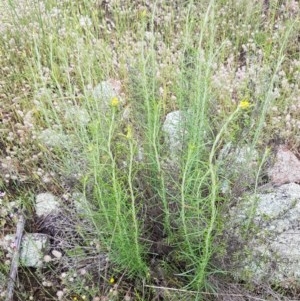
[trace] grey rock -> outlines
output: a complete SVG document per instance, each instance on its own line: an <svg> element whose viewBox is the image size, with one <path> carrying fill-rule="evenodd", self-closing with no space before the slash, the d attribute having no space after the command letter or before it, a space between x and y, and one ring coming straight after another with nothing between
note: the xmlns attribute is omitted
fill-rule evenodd
<svg viewBox="0 0 300 301"><path fill-rule="evenodd" d="M59 205L60 205L56 197L52 194L48 192L44 193L41 193L36 196L35 205L36 215L39 217L46 216L50 214L57 213L55 214L59 213Z"/></svg>
<svg viewBox="0 0 300 301"><path fill-rule="evenodd" d="M4 290L5 289L7 277L1 272L0 273L0 292Z"/></svg>
<svg viewBox="0 0 300 301"><path fill-rule="evenodd" d="M258 151L246 145L239 147L233 147L231 143L227 143L220 151L218 157L218 164L224 175L224 179L221 185L221 191L225 194L229 194L233 192L238 195L243 191L247 190L251 186L255 184L256 177L256 173L259 167L259 156Z"/></svg>
<svg viewBox="0 0 300 301"><path fill-rule="evenodd" d="M88 214L90 210L90 204L89 204L87 199L85 195L85 194L78 192L74 192L73 194L72 192L72 197L76 211L80 214L88 215Z"/></svg>
<svg viewBox="0 0 300 301"><path fill-rule="evenodd" d="M67 108L63 119L71 124L76 124L76 126L85 126L89 123L90 119L89 113L83 108L78 107L74 106L71 106Z"/></svg>
<svg viewBox="0 0 300 301"><path fill-rule="evenodd" d="M81 178L82 173L86 171L87 167L87 159L84 154L79 140L73 134L67 135L62 133L56 130L49 129L45 129L40 133L38 137L40 141L45 147L50 148L55 148L60 150L63 152L64 156L60 166L54 166L54 170L55 170L60 174L62 174L65 179L73 179L76 181ZM89 119L79 121L83 127Z"/></svg>
<svg viewBox="0 0 300 301"><path fill-rule="evenodd" d="M300 185L293 183L289 183L276 188L272 188L269 192L243 198L235 207L231 209L226 219L228 220L226 236L228 240L228 250L229 261L234 275L238 278L243 280L263 283L267 281L270 283L285 286L293 280L300 281L300 230Z"/></svg>
<svg viewBox="0 0 300 301"><path fill-rule="evenodd" d="M50 129L44 129L38 136L38 138L45 146L50 147L67 148L71 146L72 145L72 141L71 137L63 133L56 130Z"/></svg>
<svg viewBox="0 0 300 301"><path fill-rule="evenodd" d="M48 250L49 244L49 237L45 234L36 233L33 233L29 234L25 234L22 239L21 247L20 258L21 265L28 267L36 267L34 268L41 267L43 264L43 258L45 254Z"/></svg>
<svg viewBox="0 0 300 301"><path fill-rule="evenodd" d="M236 163L239 164L245 164L250 162L254 165L255 164L257 164L258 157L258 153L255 149L251 149L251 147L247 146L243 146L245 147L238 148L235 152Z"/></svg>
<svg viewBox="0 0 300 301"><path fill-rule="evenodd" d="M174 111L167 114L165 121L162 127L162 131L164 132L165 138L168 145L169 151L171 155L171 157L176 157L182 149L183 147L183 140L185 132L184 125L184 117L182 112L178 110Z"/></svg>
<svg viewBox="0 0 300 301"><path fill-rule="evenodd" d="M36 268L42 266L43 262L43 258L45 254L48 250L49 244L49 238L46 234L36 233L28 233L23 235L21 243L20 256L20 261L21 265L28 267L34 267ZM11 234L7 234L0 242L0 246L6 253L6 258L12 258L14 253L14 245L15 235Z"/></svg>
<svg viewBox="0 0 300 301"><path fill-rule="evenodd" d="M110 102L112 98L117 97L120 102L122 103L121 90L121 82L116 80L110 80L102 81L93 89L92 94L92 95L96 101L97 99L99 104L99 109L100 109L105 112L109 107L110 106Z"/></svg>
<svg viewBox="0 0 300 301"><path fill-rule="evenodd" d="M249 164L249 163L254 165L257 163L258 157L258 152L250 147L246 145L241 147L233 148L232 143L227 143L221 150L219 154L218 159L220 161L225 161L229 159L233 162L234 165L240 165Z"/></svg>
<svg viewBox="0 0 300 301"><path fill-rule="evenodd" d="M144 158L144 151L143 147L139 145L137 150L137 154L135 160L138 162L143 162Z"/></svg>
<svg viewBox="0 0 300 301"><path fill-rule="evenodd" d="M8 234L1 238L0 241L0 245L1 249L2 249L10 254L8 257L13 257L11 256L13 252L14 241L15 237L13 234Z"/></svg>

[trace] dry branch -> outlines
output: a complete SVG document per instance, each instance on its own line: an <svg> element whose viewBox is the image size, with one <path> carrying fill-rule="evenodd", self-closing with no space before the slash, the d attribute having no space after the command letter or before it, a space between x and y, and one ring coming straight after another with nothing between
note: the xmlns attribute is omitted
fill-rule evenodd
<svg viewBox="0 0 300 301"><path fill-rule="evenodd" d="M25 217L21 214L20 214L16 229L16 234L14 244L14 252L11 265L9 277L7 287L7 296L5 301L11 301L13 300L14 288L17 274L18 270L19 260L20 254L21 242L23 234L25 222Z"/></svg>

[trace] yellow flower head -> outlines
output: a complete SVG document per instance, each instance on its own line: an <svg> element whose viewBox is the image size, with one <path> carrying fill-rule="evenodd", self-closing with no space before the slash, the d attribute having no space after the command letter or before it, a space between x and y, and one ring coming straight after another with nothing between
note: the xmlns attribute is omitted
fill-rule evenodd
<svg viewBox="0 0 300 301"><path fill-rule="evenodd" d="M247 100L242 100L239 104L239 108L244 109L248 109L250 106L250 102Z"/></svg>
<svg viewBox="0 0 300 301"><path fill-rule="evenodd" d="M111 284L114 284L115 282L115 280L112 276L109 280L110 285Z"/></svg>
<svg viewBox="0 0 300 301"><path fill-rule="evenodd" d="M120 103L119 99L117 97L113 97L110 102L110 105L113 107L118 107Z"/></svg>

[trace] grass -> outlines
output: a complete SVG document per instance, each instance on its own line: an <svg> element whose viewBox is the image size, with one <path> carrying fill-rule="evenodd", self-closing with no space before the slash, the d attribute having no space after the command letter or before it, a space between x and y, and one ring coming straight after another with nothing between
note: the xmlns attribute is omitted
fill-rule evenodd
<svg viewBox="0 0 300 301"><path fill-rule="evenodd" d="M120 300L125 296L130 300L150 300L160 294L164 300L175 300L180 289L187 293L187 300L207 300L207 294L217 291L211 282L211 275L224 273L214 265L213 257L224 248L216 239L222 232L222 211L238 194L224 194L221 189L225 181L240 191L259 186L268 147L277 140L284 141L296 149L300 146L296 133L299 128L297 120L300 110L297 81L299 74L299 50L295 41L299 27L299 8L273 0L267 8L261 3L242 1L181 1L170 4L160 0L149 6L143 1L113 1L101 4L94 1L3 1L0 17L2 21L0 44L1 67L0 100L2 125L1 154L1 190L14 197L47 190L70 200L74 235L65 251L69 259L33 274L46 300L57 300L57 292L62 290L65 300L75 295L102 300ZM222 150L228 144L234 150L248 146L262 154L262 162L257 171L239 171L227 157L220 159ZM168 139L163 126L167 114L178 109L181 115L178 149L169 150ZM80 259L87 267L84 275L71 277L79 269L71 258L76 257L72 250L80 250ZM84 195L83 212L78 212L72 207L74 191ZM104 269L96 272L86 263L96 266L99 254L110 258ZM248 179L248 172L255 172L254 184L241 182L240 178ZM41 278L49 278L53 283L51 290L41 284ZM3 235L13 229L13 222L7 222L4 226ZM169 287L164 293L159 293L155 286ZM1 218L8 219L9 215L4 209L0 212ZM8 198L3 198L2 208L9 207ZM93 91L104 80L96 97ZM112 84L116 91L111 91Z"/></svg>

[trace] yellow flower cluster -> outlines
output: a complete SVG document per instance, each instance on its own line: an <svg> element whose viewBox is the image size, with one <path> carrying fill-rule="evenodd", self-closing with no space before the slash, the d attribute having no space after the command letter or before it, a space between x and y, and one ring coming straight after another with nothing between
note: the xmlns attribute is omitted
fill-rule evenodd
<svg viewBox="0 0 300 301"><path fill-rule="evenodd" d="M113 107L118 107L120 103L119 99L117 97L113 97L110 102L110 105Z"/></svg>
<svg viewBox="0 0 300 301"><path fill-rule="evenodd" d="M239 108L244 109L248 109L250 106L250 102L247 100L242 100L239 104Z"/></svg>

